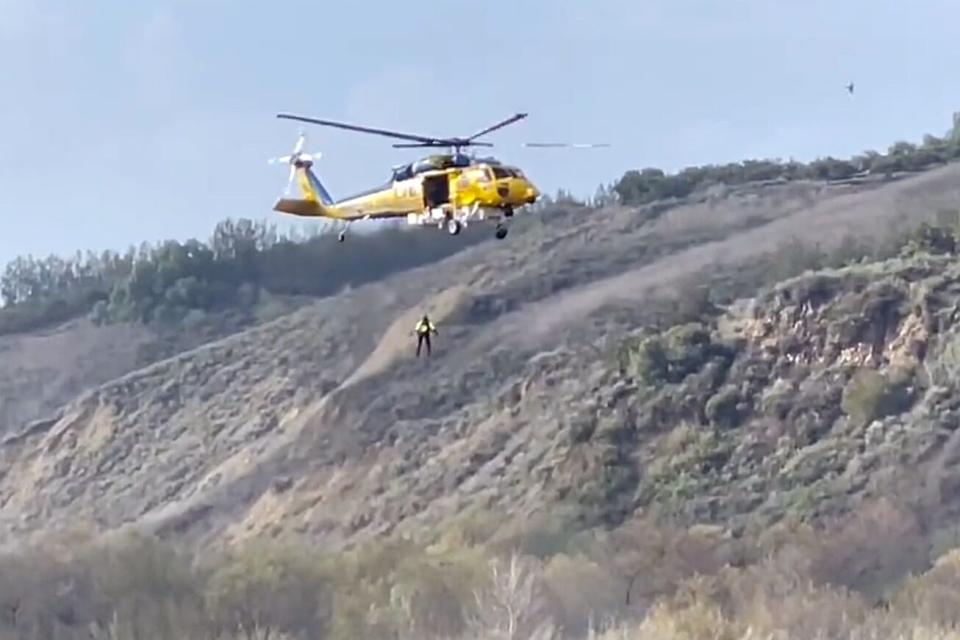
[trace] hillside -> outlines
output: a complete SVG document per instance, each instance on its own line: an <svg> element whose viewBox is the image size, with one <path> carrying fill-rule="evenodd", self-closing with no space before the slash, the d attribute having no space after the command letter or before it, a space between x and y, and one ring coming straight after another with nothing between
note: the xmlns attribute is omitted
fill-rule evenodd
<svg viewBox="0 0 960 640"><path fill-rule="evenodd" d="M719 304L815 265L814 243L829 254L854 256L903 228L960 207L960 167L951 165L922 174L879 184L827 186L810 181L730 190L727 194L639 208L562 206L518 222L508 242L478 244L448 258L311 303L295 312L128 373L80 395L48 420L10 434L3 444L0 520L10 539L69 525L109 530L128 524L185 540L239 539L259 533L306 533L331 547L392 531L413 531L480 507L518 518L557 506L589 523L617 522L636 509L660 510L690 521L734 522L739 528L768 524L793 511L838 510L890 485L901 466L934 474L946 454L942 440L887 421L876 449L851 458L848 447L865 446L852 424L823 404L839 397L853 371L844 358L866 340L886 355L900 352L917 287L932 289L931 314L950 306L949 291L935 288L949 264L882 263L875 276L844 271L805 314L828 314L838 327L826 330L834 349L802 354L815 364L792 368L793 313L817 287L785 282L792 302L767 293L756 312L711 319L695 285L709 285ZM629 331L658 325L671 384L649 388L634 359L628 378L617 369ZM409 329L423 310L432 311L441 332L433 359L414 360ZM917 438L931 450L906 460L889 452L886 438ZM875 288L883 324L850 329ZM935 392L909 396L914 411L940 410ZM799 390L784 410L767 405L785 386ZM765 317L775 327L772 334L749 333ZM700 317L704 328L668 326ZM737 326L746 326L743 342L729 343ZM677 366L690 376L674 380Z"/></svg>
<svg viewBox="0 0 960 640"><path fill-rule="evenodd" d="M314 225L282 235L273 224L228 218L217 225L208 240L167 241L100 253L77 251L74 256L16 257L0 274L0 413L0 434L29 422L44 419L81 392L169 356L280 316L308 301L442 259L490 238L479 232L436 243L433 234L409 233L395 227L353 237L350 251L337 251L330 232ZM764 186L775 185L780 193L804 194L803 204L812 204L818 197L804 187L809 181L829 181L832 194L845 187L857 191L939 167L960 157L960 142L955 117L953 126L943 137L926 135L920 145L899 141L884 152L870 151L846 160L827 157L805 163L759 160L690 167L669 176L659 169L629 170L611 186L600 186L594 199L595 207L616 201L632 207L647 205L644 217L678 204L719 200L732 191L755 199ZM551 207L552 198L544 198L537 208ZM561 201L570 199L562 190L557 194ZM53 367L48 356L59 351Z"/></svg>
<svg viewBox="0 0 960 640"><path fill-rule="evenodd" d="M312 300L415 266L432 263L481 240L479 234L464 235L439 244L425 234L413 234L391 227L352 238L350 253L341 251L332 234L319 228L284 236L265 223L226 220L217 225L209 241L166 242L97 255L89 252L65 260L54 255L42 260L22 256L8 264L0 280L0 435L31 421L46 419L79 393L170 356L279 317Z"/></svg>
<svg viewBox="0 0 960 640"><path fill-rule="evenodd" d="M201 322L188 323L183 326L151 326L129 323L98 326L88 318L77 318L49 327L26 332L0 336L0 433L6 434L34 421L49 419L63 406L83 392L165 358L235 332L249 325L250 321L229 312L212 315ZM286 299L260 309L259 315L264 321L280 315L300 304L295 299Z"/></svg>

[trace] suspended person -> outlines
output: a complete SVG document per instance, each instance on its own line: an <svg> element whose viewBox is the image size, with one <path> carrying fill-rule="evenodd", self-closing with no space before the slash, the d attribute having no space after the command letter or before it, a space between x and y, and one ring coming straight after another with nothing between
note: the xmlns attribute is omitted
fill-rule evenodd
<svg viewBox="0 0 960 640"><path fill-rule="evenodd" d="M427 353L428 357L431 353L431 342L430 338L431 334L437 334L436 328L430 320L427 314L424 314L423 318L419 321L415 328L418 340L417 345L417 357L419 357L421 352L422 346L426 343Z"/></svg>

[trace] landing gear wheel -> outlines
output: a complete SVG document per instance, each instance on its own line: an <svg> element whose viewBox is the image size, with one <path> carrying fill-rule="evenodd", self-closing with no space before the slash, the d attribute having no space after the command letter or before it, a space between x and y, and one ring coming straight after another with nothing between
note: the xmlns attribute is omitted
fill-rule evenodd
<svg viewBox="0 0 960 640"><path fill-rule="evenodd" d="M499 226L496 228L495 235L496 239L501 240L507 236L508 230L505 226Z"/></svg>
<svg viewBox="0 0 960 640"><path fill-rule="evenodd" d="M446 226L447 232L451 235L457 235L461 232L462 228L461 221L451 218L446 221Z"/></svg>

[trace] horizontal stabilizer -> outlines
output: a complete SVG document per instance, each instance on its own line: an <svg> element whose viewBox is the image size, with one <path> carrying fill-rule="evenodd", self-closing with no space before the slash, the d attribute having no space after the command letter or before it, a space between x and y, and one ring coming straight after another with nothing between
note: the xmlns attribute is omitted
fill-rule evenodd
<svg viewBox="0 0 960 640"><path fill-rule="evenodd" d="M312 217L330 216L330 212L325 209L325 207L315 200L311 200L295 198L281 198L274 204L274 210L280 212L301 216Z"/></svg>

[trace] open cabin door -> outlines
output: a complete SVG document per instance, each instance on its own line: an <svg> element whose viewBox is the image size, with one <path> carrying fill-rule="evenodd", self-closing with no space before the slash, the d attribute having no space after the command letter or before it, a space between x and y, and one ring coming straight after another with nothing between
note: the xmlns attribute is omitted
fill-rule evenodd
<svg viewBox="0 0 960 640"><path fill-rule="evenodd" d="M423 203L425 209L432 209L447 204L450 198L448 178L446 174L440 174L438 175L424 176L422 184L423 186Z"/></svg>

